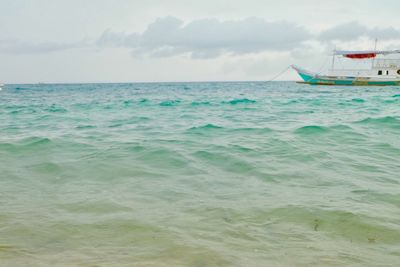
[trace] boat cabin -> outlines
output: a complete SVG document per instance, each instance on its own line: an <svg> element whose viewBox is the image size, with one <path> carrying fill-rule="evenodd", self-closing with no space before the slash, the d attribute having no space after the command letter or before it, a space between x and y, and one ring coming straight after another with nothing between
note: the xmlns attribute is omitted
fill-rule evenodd
<svg viewBox="0 0 400 267"><path fill-rule="evenodd" d="M400 59L398 56L400 54L400 50L386 51L379 51L375 50L369 51L347 51L335 50L332 59L332 66L329 71L329 75L339 75L371 77L383 78L386 77L391 77L395 78L400 77ZM335 66L335 59L340 62L340 67ZM350 59L350 61L342 62L342 59ZM351 67L343 68L344 65ZM397 58L395 58L396 54Z"/></svg>

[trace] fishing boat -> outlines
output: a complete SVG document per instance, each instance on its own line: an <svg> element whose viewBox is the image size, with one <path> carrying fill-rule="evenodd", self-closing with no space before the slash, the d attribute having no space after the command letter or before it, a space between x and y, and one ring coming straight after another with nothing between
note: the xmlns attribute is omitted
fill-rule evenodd
<svg viewBox="0 0 400 267"><path fill-rule="evenodd" d="M299 75L303 79L300 83L315 85L332 85L365 86L391 86L400 85L400 58L396 58L396 54L400 54L400 50L394 50L380 51L376 50L362 51L348 51L338 50L334 49L332 56L332 64L330 69L325 73L318 73L309 71L301 67L294 65L291 66ZM343 59L350 60L353 66L363 61L364 68L335 68L335 64L336 60L343 61Z"/></svg>

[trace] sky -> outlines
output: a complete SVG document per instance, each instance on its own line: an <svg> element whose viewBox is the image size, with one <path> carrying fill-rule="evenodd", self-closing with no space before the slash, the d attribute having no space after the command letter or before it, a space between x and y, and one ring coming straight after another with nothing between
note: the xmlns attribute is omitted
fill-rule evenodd
<svg viewBox="0 0 400 267"><path fill-rule="evenodd" d="M378 38L378 49L400 49L400 28L398 16L400 2L396 0L364 1L358 0L324 0L281 0L277 1L259 0L112 0L0 0L0 83L18 83L57 82L62 83L91 82L231 81L264 81L270 79L293 63L318 72L329 63L329 55L334 48L346 50L374 49L374 39ZM279 77L280 81L298 79L296 73L289 70Z"/></svg>

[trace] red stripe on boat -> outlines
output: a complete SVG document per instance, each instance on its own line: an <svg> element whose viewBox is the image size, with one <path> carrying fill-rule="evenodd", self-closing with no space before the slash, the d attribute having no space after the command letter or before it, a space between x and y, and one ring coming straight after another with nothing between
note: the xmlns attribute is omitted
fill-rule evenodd
<svg viewBox="0 0 400 267"><path fill-rule="evenodd" d="M376 57L376 53L367 53L363 54L345 54L344 56L348 58L357 59L373 58Z"/></svg>

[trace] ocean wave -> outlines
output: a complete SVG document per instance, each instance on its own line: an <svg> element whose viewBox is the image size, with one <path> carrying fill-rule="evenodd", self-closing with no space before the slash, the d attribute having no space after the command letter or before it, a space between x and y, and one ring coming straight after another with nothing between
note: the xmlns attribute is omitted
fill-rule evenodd
<svg viewBox="0 0 400 267"><path fill-rule="evenodd" d="M210 130L223 129L224 127L219 126L212 124L207 124L205 125L194 127L189 128L188 131L206 131Z"/></svg>
<svg viewBox="0 0 400 267"><path fill-rule="evenodd" d="M38 112L38 111L32 108L22 108L24 109L19 109L13 110L8 112L8 114L12 115L23 114L34 114Z"/></svg>
<svg viewBox="0 0 400 267"><path fill-rule="evenodd" d="M234 99L226 102L224 101L221 103L234 105L241 104L251 104L256 103L256 100L246 99L248 98L244 98L240 99Z"/></svg>
<svg viewBox="0 0 400 267"><path fill-rule="evenodd" d="M146 147L141 145L135 144L137 145L131 146L130 147L129 145L128 150L135 153L138 153L146 150Z"/></svg>
<svg viewBox="0 0 400 267"><path fill-rule="evenodd" d="M123 103L124 106L127 107L131 106L134 102L133 100L124 100Z"/></svg>
<svg viewBox="0 0 400 267"><path fill-rule="evenodd" d="M99 108L101 107L101 103L97 101L92 101L94 102L82 103L76 103L69 106L76 110L81 110L88 111L94 109Z"/></svg>
<svg viewBox="0 0 400 267"><path fill-rule="evenodd" d="M309 126L304 126L296 129L295 132L295 133L303 135L315 134L319 134L328 132L329 130L327 127L315 125L307 125Z"/></svg>
<svg viewBox="0 0 400 267"><path fill-rule="evenodd" d="M15 142L0 143L0 149L7 151L12 154L15 153L29 153L35 155L38 153L44 153L58 151L58 153L65 153L86 152L91 150L96 147L88 143L73 141L69 141L61 139L52 139L44 137L30 137L18 140L13 141Z"/></svg>
<svg viewBox="0 0 400 267"><path fill-rule="evenodd" d="M97 126L91 125L79 125L74 128L82 130L85 129L90 129L97 128Z"/></svg>
<svg viewBox="0 0 400 267"><path fill-rule="evenodd" d="M386 116L384 117L380 117L374 118L370 117L362 120L356 121L355 123L366 125L383 126L383 127L394 128L400 128L400 119L396 117L390 116Z"/></svg>
<svg viewBox="0 0 400 267"><path fill-rule="evenodd" d="M159 170L160 168L163 169L167 168L176 171L180 170L187 171L188 169L184 170L189 164L190 161L181 154L173 149L171 149L164 147L157 148L145 146L133 146L130 150L135 156L136 160L140 160L142 164L154 167Z"/></svg>
<svg viewBox="0 0 400 267"><path fill-rule="evenodd" d="M136 104L142 105L148 103L149 101L148 99L144 98L137 100L130 99L121 101L123 102L122 103L123 107L130 107Z"/></svg>
<svg viewBox="0 0 400 267"><path fill-rule="evenodd" d="M28 90L31 88L23 87L16 87L15 90L17 91Z"/></svg>
<svg viewBox="0 0 400 267"><path fill-rule="evenodd" d="M231 153L216 152L203 150L200 150L193 153L193 156L198 160L200 160L212 165L217 168L228 172L237 173L235 174L253 172L258 173L257 169L252 163L247 161L240 157L236 157Z"/></svg>
<svg viewBox="0 0 400 267"><path fill-rule="evenodd" d="M30 138L26 138L10 143L11 142L4 143L0 143L0 148L7 151L12 153L17 152L30 151L28 150L43 148L41 147L46 146L52 143L51 139L40 137L28 137Z"/></svg>
<svg viewBox="0 0 400 267"><path fill-rule="evenodd" d="M25 138L18 142L18 144L25 146L35 146L46 145L52 143L52 142L49 138L43 137L27 137L29 138Z"/></svg>
<svg viewBox="0 0 400 267"><path fill-rule="evenodd" d="M207 106L211 104L209 101L194 101L190 104L193 106Z"/></svg>
<svg viewBox="0 0 400 267"><path fill-rule="evenodd" d="M171 106L175 106L177 105L182 101L178 100L166 100L168 101L163 101L158 104L161 106L166 106L164 107Z"/></svg>
<svg viewBox="0 0 400 267"><path fill-rule="evenodd" d="M388 99L383 101L383 103L387 104L398 103L400 100L400 98L394 98L392 99Z"/></svg>
<svg viewBox="0 0 400 267"><path fill-rule="evenodd" d="M206 124L201 126L191 127L185 131L189 133L204 134L217 132L231 135L240 134L253 135L251 134L261 135L270 134L268 133L274 132L274 130L270 128L264 127L256 128L258 127L250 127L230 128L224 127L213 124Z"/></svg>
<svg viewBox="0 0 400 267"><path fill-rule="evenodd" d="M254 152L257 150L249 147L247 147L240 145L233 145L229 147L231 148L231 149L240 153L249 153Z"/></svg>
<svg viewBox="0 0 400 267"><path fill-rule="evenodd" d="M391 155L396 156L400 155L400 147L398 147L392 144L388 143L378 143L374 145L374 148L384 151L387 154Z"/></svg>
<svg viewBox="0 0 400 267"><path fill-rule="evenodd" d="M111 124L107 126L110 128L114 128L119 127L126 125L130 125L137 124L141 122L149 121L151 119L148 117L141 116L139 117L133 117L125 119L117 120L113 120Z"/></svg>
<svg viewBox="0 0 400 267"><path fill-rule="evenodd" d="M59 107L55 105L51 105L51 106L44 109L46 111L54 113L66 113L67 111L67 109L60 107Z"/></svg>
<svg viewBox="0 0 400 267"><path fill-rule="evenodd" d="M241 132L249 134L254 133L261 134L270 133L274 131L273 129L266 127L258 127L260 128L254 127L244 127L242 128L237 128L231 129L232 132L236 132L241 133Z"/></svg>
<svg viewBox="0 0 400 267"><path fill-rule="evenodd" d="M28 166L28 169L34 171L41 173L50 173L57 174L61 172L61 168L59 164L52 162L43 162L41 163Z"/></svg>
<svg viewBox="0 0 400 267"><path fill-rule="evenodd" d="M362 103L367 102L363 99L359 98L354 98L350 100L353 102L360 103Z"/></svg>
<svg viewBox="0 0 400 267"><path fill-rule="evenodd" d="M347 131L354 131L352 127L351 127L347 125L340 124L336 125L333 125L326 128L334 130Z"/></svg>
<svg viewBox="0 0 400 267"><path fill-rule="evenodd" d="M43 108L39 105L6 105L3 110L8 112L6 113L9 114L31 114L36 113Z"/></svg>
<svg viewBox="0 0 400 267"><path fill-rule="evenodd" d="M125 124L122 122L116 122L118 123L114 123L108 126L108 128L115 128L123 126Z"/></svg>
<svg viewBox="0 0 400 267"><path fill-rule="evenodd" d="M340 133L348 135L351 135L356 134L357 136L361 136L363 135L357 133L353 128L347 125L342 124L339 124L335 125L326 126L314 125L309 125L297 128L294 132L298 134L319 134L333 132ZM341 138L344 135L340 135Z"/></svg>
<svg viewBox="0 0 400 267"><path fill-rule="evenodd" d="M281 104L286 105L296 104L300 102L301 101L293 99L288 101L287 101Z"/></svg>

